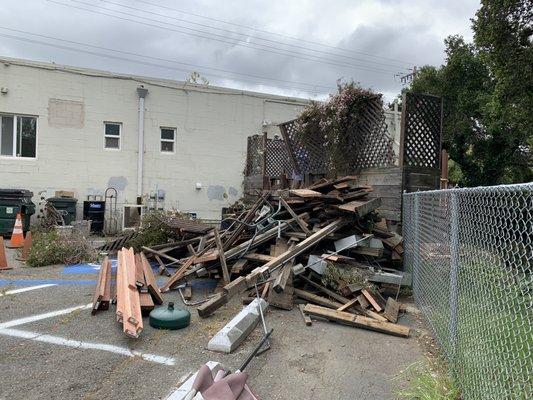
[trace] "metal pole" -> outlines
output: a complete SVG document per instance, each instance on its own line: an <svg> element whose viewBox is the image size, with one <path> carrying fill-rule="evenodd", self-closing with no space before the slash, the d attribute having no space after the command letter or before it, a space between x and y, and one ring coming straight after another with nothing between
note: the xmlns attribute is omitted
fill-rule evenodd
<svg viewBox="0 0 533 400"><path fill-rule="evenodd" d="M450 321L449 325L450 339L450 355L452 368L456 356L457 340L457 318L458 296L458 273L460 260L459 249L459 204L458 193L452 191L451 195L450 208L451 213L450 218L450 283Z"/></svg>

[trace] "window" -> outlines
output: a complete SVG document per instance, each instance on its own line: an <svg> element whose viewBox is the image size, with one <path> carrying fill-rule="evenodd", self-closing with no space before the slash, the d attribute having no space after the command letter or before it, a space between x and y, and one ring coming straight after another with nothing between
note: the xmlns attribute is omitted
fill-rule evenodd
<svg viewBox="0 0 533 400"><path fill-rule="evenodd" d="M104 149L113 149L120 150L121 130L122 124L114 122L104 122L105 127L104 138Z"/></svg>
<svg viewBox="0 0 533 400"><path fill-rule="evenodd" d="M27 158L35 158L36 156L37 117L12 115L0 115L0 156Z"/></svg>
<svg viewBox="0 0 533 400"><path fill-rule="evenodd" d="M161 131L161 140L160 151L164 153L174 153L175 151L175 143L176 129L174 128L163 128L162 126Z"/></svg>

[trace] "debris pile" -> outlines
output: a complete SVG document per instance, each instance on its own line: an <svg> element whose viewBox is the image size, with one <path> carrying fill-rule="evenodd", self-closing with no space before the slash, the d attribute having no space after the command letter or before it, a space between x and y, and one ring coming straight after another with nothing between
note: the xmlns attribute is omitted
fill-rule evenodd
<svg viewBox="0 0 533 400"><path fill-rule="evenodd" d="M150 247L142 246L142 252L137 254L131 249L122 248L118 253L118 265L116 273L116 294L112 296L110 287L111 271L108 259L103 262L94 299L93 312L109 308L109 302L116 298L118 321L122 322L124 331L128 336L137 337L143 328L141 314L164 302L160 294L178 288L184 304L197 307L198 316L204 318L213 314L232 297L241 295L243 304L247 305L260 297L269 305L290 311L295 305L299 306L306 325L312 324L311 316L349 325L404 337L409 336L409 328L396 324L400 305L396 300L403 276L397 269L401 264L403 249L401 236L395 232L395 227L379 216L380 198L372 195L372 187L358 185L355 175L332 180L323 179L304 189L287 189L264 192L253 204L227 216L221 225L224 229L176 217L168 217L162 220L175 234L172 243L163 243ZM198 302L191 302L192 290L191 281L201 277L216 278L219 283L215 293ZM257 322L257 315L245 313L226 329L241 330L244 336ZM169 277L159 289L147 257L158 263L160 274ZM233 350L234 342L224 347Z"/></svg>

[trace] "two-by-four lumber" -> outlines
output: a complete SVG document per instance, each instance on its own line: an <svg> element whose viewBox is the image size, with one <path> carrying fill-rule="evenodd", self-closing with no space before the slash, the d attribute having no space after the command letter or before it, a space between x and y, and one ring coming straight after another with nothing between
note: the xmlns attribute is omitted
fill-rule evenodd
<svg viewBox="0 0 533 400"><path fill-rule="evenodd" d="M360 218L361 218L381 206L381 198L377 197L379 198L375 198L365 201L357 201L357 200L347 203L335 206L337 209L354 213Z"/></svg>
<svg viewBox="0 0 533 400"><path fill-rule="evenodd" d="M300 218L281 196L280 195L279 200L283 206L295 220L302 230L307 236L311 235L312 233L308 228L307 223Z"/></svg>
<svg viewBox="0 0 533 400"><path fill-rule="evenodd" d="M381 312L382 311L382 307L380 306L376 300L372 295L367 289L363 289L361 292L367 300L377 312Z"/></svg>
<svg viewBox="0 0 533 400"><path fill-rule="evenodd" d="M146 281L146 285L151 296L155 304L159 305L163 304L163 299L151 266L143 252L140 256L143 269L144 276Z"/></svg>
<svg viewBox="0 0 533 400"><path fill-rule="evenodd" d="M352 299L340 307L336 309L338 310L336 311L343 311L350 308L354 306L357 301L357 298L354 298Z"/></svg>
<svg viewBox="0 0 533 400"><path fill-rule="evenodd" d="M267 262L271 261L275 258L274 256L256 253L250 253L243 255L242 259L250 261Z"/></svg>
<svg viewBox="0 0 533 400"><path fill-rule="evenodd" d="M159 265L158 273L161 275L164 275L170 278L171 274L166 267L166 266L158 255L154 255L154 257L158 263Z"/></svg>
<svg viewBox="0 0 533 400"><path fill-rule="evenodd" d="M304 313L317 317L321 317L336 322L359 328L367 329L376 331L396 336L405 337L409 337L410 331L408 327L388 322L382 322L366 317L342 311L332 310L325 307L318 306L311 304L307 304L304 309Z"/></svg>
<svg viewBox="0 0 533 400"><path fill-rule="evenodd" d="M294 294L298 297L313 303L319 304L322 306L334 309L337 309L343 305L343 304L314 294L300 289L294 288Z"/></svg>
<svg viewBox="0 0 533 400"><path fill-rule="evenodd" d="M129 328L125 327L124 332L132 337L137 337L142 330L143 326L139 292L135 280L136 267L135 258L135 254L132 248L127 249L123 249L123 253L125 253L127 281L127 285L126 292L129 299L131 310L131 316L129 319L135 326L135 334L132 336Z"/></svg>
<svg viewBox="0 0 533 400"><path fill-rule="evenodd" d="M206 302L200 305L197 309L198 313L201 318L206 318L223 305L227 303L228 297L226 293L218 293Z"/></svg>
<svg viewBox="0 0 533 400"><path fill-rule="evenodd" d="M249 224L253 219L256 213L256 212L263 203L270 195L268 192L264 196L257 200L251 208L247 211L245 217L244 215L243 223L238 223L236 228L231 234L229 238L225 241L223 247L225 251L229 250L238 239L241 234L247 225L244 224Z"/></svg>
<svg viewBox="0 0 533 400"><path fill-rule="evenodd" d="M95 292L93 298L93 303L91 312L93 316L99 310L103 310L109 308L110 294L110 282L111 278L110 267L110 262L108 258L109 257L105 257L100 267L96 285Z"/></svg>
<svg viewBox="0 0 533 400"><path fill-rule="evenodd" d="M312 325L312 321L310 317L306 314L304 312L304 307L306 307L302 304L299 304L298 306L303 319L307 327Z"/></svg>
<svg viewBox="0 0 533 400"><path fill-rule="evenodd" d="M313 281L307 277L303 275L299 275L299 278L306 282L308 284L309 284L332 298L341 303L341 306L346 303L347 303L351 300L347 298L321 285Z"/></svg>
<svg viewBox="0 0 533 400"><path fill-rule="evenodd" d="M135 283L138 288L142 290L140 291L146 290L146 283L144 275L143 267L140 254L138 253L136 254L135 255Z"/></svg>
<svg viewBox="0 0 533 400"><path fill-rule="evenodd" d="M218 250L220 263L222 270L224 282L226 284L230 283L231 280L229 272L226 261L225 253L224 252L223 247L218 229L214 227L214 237L216 245Z"/></svg>

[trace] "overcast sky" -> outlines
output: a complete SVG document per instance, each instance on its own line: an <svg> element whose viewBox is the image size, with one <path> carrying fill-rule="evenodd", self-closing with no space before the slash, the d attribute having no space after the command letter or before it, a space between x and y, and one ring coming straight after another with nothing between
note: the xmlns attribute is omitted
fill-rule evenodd
<svg viewBox="0 0 533 400"><path fill-rule="evenodd" d="M386 99L391 100L401 90L399 75L408 73L410 68L427 64L440 65L444 58L443 38L451 34L461 34L470 41L472 36L470 19L479 7L479 2L471 0L247 0L26 0L1 0L0 15L0 55L134 74L183 80L194 70L208 79L211 84L302 97L321 98L334 89L337 79L353 80L384 94Z"/></svg>

